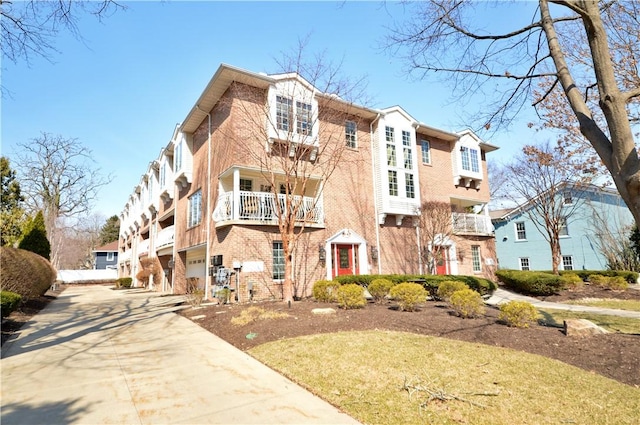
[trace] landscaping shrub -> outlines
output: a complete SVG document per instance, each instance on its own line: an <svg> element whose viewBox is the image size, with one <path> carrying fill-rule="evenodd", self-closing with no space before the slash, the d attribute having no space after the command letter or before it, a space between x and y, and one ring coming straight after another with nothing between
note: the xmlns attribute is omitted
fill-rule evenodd
<svg viewBox="0 0 640 425"><path fill-rule="evenodd" d="M536 321L538 314L537 310L531 303L524 301L511 301L499 306L500 311L498 319L506 322L510 326L522 328L529 327L529 324Z"/></svg>
<svg viewBox="0 0 640 425"><path fill-rule="evenodd" d="M389 280L395 284L406 282L413 283L419 283L428 291L431 296L437 296L437 290L440 284L444 281L459 281L464 282L467 286L483 295L493 292L497 287L496 283L480 277L461 275L416 275L392 274L390 275L352 275L335 277L334 281L338 281L340 284L355 283L367 288L376 279L383 278Z"/></svg>
<svg viewBox="0 0 640 425"><path fill-rule="evenodd" d="M192 277L187 279L187 283L186 294L187 302L193 307L199 307L201 304L204 297L205 293L204 289L200 287L199 283L200 279Z"/></svg>
<svg viewBox="0 0 640 425"><path fill-rule="evenodd" d="M437 291L437 295L439 299L443 300L448 302L452 294L456 291L469 288L464 282L458 281L449 280L447 281L443 281L439 286Z"/></svg>
<svg viewBox="0 0 640 425"><path fill-rule="evenodd" d="M485 310L484 301L479 293L471 289L467 288L455 292L450 296L449 304L458 316L465 318L472 318L484 314Z"/></svg>
<svg viewBox="0 0 640 425"><path fill-rule="evenodd" d="M336 301L336 293L338 289L341 285L339 281L320 280L316 282L315 281L312 292L313 298L320 302L332 302Z"/></svg>
<svg viewBox="0 0 640 425"><path fill-rule="evenodd" d="M584 282L583 280L578 274L574 273L566 273L561 275L565 282L565 288L569 290L581 289L580 288L584 286Z"/></svg>
<svg viewBox="0 0 640 425"><path fill-rule="evenodd" d="M7 291L0 291L0 309L2 318L9 316L12 312L16 310L22 301L22 297L18 294L13 292Z"/></svg>
<svg viewBox="0 0 640 425"><path fill-rule="evenodd" d="M28 222L26 223L21 240L19 241L18 248L33 252L41 256L47 260L50 260L51 247L46 232L44 217L42 211L38 211L35 217L30 218Z"/></svg>
<svg viewBox="0 0 640 425"><path fill-rule="evenodd" d="M390 289L394 286L394 283L390 280L383 278L377 278L372 281L368 286L368 290L375 302L381 303L389 293Z"/></svg>
<svg viewBox="0 0 640 425"><path fill-rule="evenodd" d="M118 278L116 281L116 288L130 288L132 285L132 278L130 277L121 277L123 278Z"/></svg>
<svg viewBox="0 0 640 425"><path fill-rule="evenodd" d="M403 282L392 287L389 294L398 304L401 310L408 311L414 311L419 303L425 302L428 294L427 290L422 285L415 283Z"/></svg>
<svg viewBox="0 0 640 425"><path fill-rule="evenodd" d="M46 259L41 256L30 251L8 247L0 247L0 267L2 271L0 274L0 289L4 291L9 291L19 294L25 300L38 297L44 295L55 281L57 273Z"/></svg>
<svg viewBox="0 0 640 425"><path fill-rule="evenodd" d="M593 274L589 276L589 283L608 289L615 290L624 290L628 288L628 284L626 280L621 276L606 276L599 274Z"/></svg>
<svg viewBox="0 0 640 425"><path fill-rule="evenodd" d="M336 298L338 303L341 308L348 309L361 308L366 305L366 299L364 295L364 289L362 286L355 284L348 284L344 285L340 285L336 292Z"/></svg>
<svg viewBox="0 0 640 425"><path fill-rule="evenodd" d="M556 294L566 287L566 280L561 275L555 275L543 272L508 270L497 270L496 275L501 282L508 288L516 292L531 295L551 295Z"/></svg>
<svg viewBox="0 0 640 425"><path fill-rule="evenodd" d="M560 275L571 274L577 274L584 281L589 281L589 277L594 274L611 277L619 276L629 283L633 284L636 283L640 275L640 273L631 271L621 270L600 270L596 271L592 270L573 270L571 271L559 271ZM551 273L550 271L547 273Z"/></svg>

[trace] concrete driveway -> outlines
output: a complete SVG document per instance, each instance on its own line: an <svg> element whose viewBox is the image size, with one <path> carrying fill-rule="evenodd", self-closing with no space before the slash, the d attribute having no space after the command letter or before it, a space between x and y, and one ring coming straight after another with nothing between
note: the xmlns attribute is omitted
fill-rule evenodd
<svg viewBox="0 0 640 425"><path fill-rule="evenodd" d="M2 379L1 425L25 424L358 424L355 420L192 322L174 313L177 297L161 297L156 294L138 290L116 291L104 286L68 288L22 329L19 336L2 347L1 373Z"/></svg>

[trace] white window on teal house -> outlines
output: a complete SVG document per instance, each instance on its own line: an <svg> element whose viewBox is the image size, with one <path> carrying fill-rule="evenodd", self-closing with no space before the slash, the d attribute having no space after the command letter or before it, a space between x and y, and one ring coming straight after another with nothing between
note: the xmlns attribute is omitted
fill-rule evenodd
<svg viewBox="0 0 640 425"><path fill-rule="evenodd" d="M461 148L461 159L462 169L466 171L471 171L475 173L479 173L479 158L477 149L473 149L463 146Z"/></svg>
<svg viewBox="0 0 640 425"><path fill-rule="evenodd" d="M526 233L525 222L517 222L515 223L516 235L516 240L526 240Z"/></svg>
<svg viewBox="0 0 640 425"><path fill-rule="evenodd" d="M406 194L407 198L415 198L415 187L414 183L413 174L407 173L405 175L405 186Z"/></svg>
<svg viewBox="0 0 640 425"><path fill-rule="evenodd" d="M313 135L312 134L312 105L304 102L296 101L296 112L297 130L298 134L309 136Z"/></svg>
<svg viewBox="0 0 640 425"><path fill-rule="evenodd" d="M272 245L272 253L273 271L272 275L274 280L283 280L285 276L285 263L283 246L283 242L279 241L275 241Z"/></svg>
<svg viewBox="0 0 640 425"><path fill-rule="evenodd" d="M357 127L355 122L351 121L345 121L345 134L346 146L353 149L357 148Z"/></svg>
<svg viewBox="0 0 640 425"><path fill-rule="evenodd" d="M482 270L481 264L480 247L479 245L472 245L471 247L472 261L473 271L476 272L481 272Z"/></svg>
<svg viewBox="0 0 640 425"><path fill-rule="evenodd" d="M568 228L566 218L562 218L560 221L559 226L559 236L569 236Z"/></svg>
<svg viewBox="0 0 640 425"><path fill-rule="evenodd" d="M564 205L569 205L573 204L572 194L570 190L569 192L568 190L563 193L563 201Z"/></svg>
<svg viewBox="0 0 640 425"><path fill-rule="evenodd" d="M188 208L187 227L192 227L198 225L202 220L202 194L201 190L199 190L188 198Z"/></svg>
<svg viewBox="0 0 640 425"><path fill-rule="evenodd" d="M521 257L520 259L519 257L519 264L520 270L530 270L530 265L529 258L525 257Z"/></svg>
<svg viewBox="0 0 640 425"><path fill-rule="evenodd" d="M293 99L282 96L276 96L276 125L278 130L289 131L292 119L292 115Z"/></svg>
<svg viewBox="0 0 640 425"><path fill-rule="evenodd" d="M388 171L389 189L389 195L394 196L398 196L398 186L397 171L391 170Z"/></svg>
<svg viewBox="0 0 640 425"><path fill-rule="evenodd" d="M421 149L422 163L425 164L431 164L430 147L430 142L426 140L422 140L421 143Z"/></svg>
<svg viewBox="0 0 640 425"><path fill-rule="evenodd" d="M562 266L563 270L574 270L573 265L573 260L572 256L562 256Z"/></svg>

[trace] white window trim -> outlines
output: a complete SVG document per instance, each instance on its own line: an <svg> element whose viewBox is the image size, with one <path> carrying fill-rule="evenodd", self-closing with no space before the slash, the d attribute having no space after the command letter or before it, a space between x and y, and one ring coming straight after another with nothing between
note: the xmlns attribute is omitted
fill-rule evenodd
<svg viewBox="0 0 640 425"><path fill-rule="evenodd" d="M427 140L422 139L421 142L421 146L420 150L421 154L421 158L422 164L427 165L431 165L432 160L431 157L431 149L430 142ZM426 152L428 157L426 163L425 160L425 145L426 147Z"/></svg>
<svg viewBox="0 0 640 425"><path fill-rule="evenodd" d="M113 252L107 252L106 261L114 261L115 255L115 253Z"/></svg>
<svg viewBox="0 0 640 425"><path fill-rule="evenodd" d="M514 223L515 239L517 241L526 241L527 239L526 235L527 231L526 229L526 225L524 221L518 221ZM523 232L524 230L524 238L519 238L519 232L517 224L522 223L524 227Z"/></svg>

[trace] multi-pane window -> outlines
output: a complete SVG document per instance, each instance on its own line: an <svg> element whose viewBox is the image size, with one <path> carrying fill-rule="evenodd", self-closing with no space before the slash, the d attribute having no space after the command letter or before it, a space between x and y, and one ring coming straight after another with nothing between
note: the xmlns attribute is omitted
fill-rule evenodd
<svg viewBox="0 0 640 425"><path fill-rule="evenodd" d="M240 178L239 181L239 190L242 191L252 191L252 181L253 180Z"/></svg>
<svg viewBox="0 0 640 425"><path fill-rule="evenodd" d="M530 270L530 265L529 258L527 257L521 257L523 258L519 258L519 262L520 270Z"/></svg>
<svg viewBox="0 0 640 425"><path fill-rule="evenodd" d="M388 171L389 187L389 194L392 196L398 196L398 186L397 175L397 171L391 170Z"/></svg>
<svg viewBox="0 0 640 425"><path fill-rule="evenodd" d="M285 275L285 260L284 255L283 242L277 241L272 243L272 251L273 271L272 275L274 280L280 280L284 279Z"/></svg>
<svg viewBox="0 0 640 425"><path fill-rule="evenodd" d="M202 221L202 194L201 190L199 190L188 198L188 208L187 227L192 227L198 224Z"/></svg>
<svg viewBox="0 0 640 425"><path fill-rule="evenodd" d="M166 172L167 162L163 162L162 166L160 167L159 176L159 184L161 188L164 188L165 187L166 179Z"/></svg>
<svg viewBox="0 0 640 425"><path fill-rule="evenodd" d="M421 149L422 163L425 164L430 164L431 162L430 149L430 142L422 139L421 144Z"/></svg>
<svg viewBox="0 0 640 425"><path fill-rule="evenodd" d="M312 105L304 102L296 101L297 130L299 134L310 136L312 135Z"/></svg>
<svg viewBox="0 0 640 425"><path fill-rule="evenodd" d="M395 131L393 127L385 126L385 138L387 143L395 143L395 135L394 137Z"/></svg>
<svg viewBox="0 0 640 425"><path fill-rule="evenodd" d="M559 224L559 228L558 235L561 236L569 236L567 222L566 218L561 218Z"/></svg>
<svg viewBox="0 0 640 425"><path fill-rule="evenodd" d="M345 121L345 134L346 146L349 148L357 148L357 140L356 136L357 134L357 130L356 123L352 121Z"/></svg>
<svg viewBox="0 0 640 425"><path fill-rule="evenodd" d="M478 150L474 149L471 149L467 147L463 146L460 151L461 151L461 159L462 169L466 171L479 172Z"/></svg>
<svg viewBox="0 0 640 425"><path fill-rule="evenodd" d="M563 270L573 270L573 260L572 256L562 256L562 262Z"/></svg>
<svg viewBox="0 0 640 425"><path fill-rule="evenodd" d="M289 131L292 119L292 111L293 103L292 99L282 96L276 96L276 124L278 130Z"/></svg>
<svg viewBox="0 0 640 425"><path fill-rule="evenodd" d="M407 198L415 198L415 188L414 183L413 174L407 173L405 175L405 184L406 194Z"/></svg>
<svg viewBox="0 0 640 425"><path fill-rule="evenodd" d="M403 130L402 133L403 152L404 158L404 168L409 170L412 169L412 160L411 137L411 132Z"/></svg>
<svg viewBox="0 0 640 425"><path fill-rule="evenodd" d="M387 147L387 165L395 167L397 165L396 156L396 149L394 144L389 144L388 142Z"/></svg>
<svg viewBox="0 0 640 425"><path fill-rule="evenodd" d="M174 170L176 170L176 172L181 169L182 165L182 143L179 143L175 146L174 151Z"/></svg>
<svg viewBox="0 0 640 425"><path fill-rule="evenodd" d="M516 240L526 240L526 232L525 223L523 222L517 222L515 223L516 235Z"/></svg>
<svg viewBox="0 0 640 425"><path fill-rule="evenodd" d="M480 247L479 245L472 245L471 247L472 263L473 271L476 272L481 272L482 270L481 266Z"/></svg>
<svg viewBox="0 0 640 425"><path fill-rule="evenodd" d="M564 197L564 199L563 200L565 205L569 205L573 204L572 193L569 191L565 191L563 195Z"/></svg>

